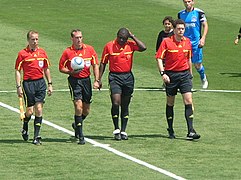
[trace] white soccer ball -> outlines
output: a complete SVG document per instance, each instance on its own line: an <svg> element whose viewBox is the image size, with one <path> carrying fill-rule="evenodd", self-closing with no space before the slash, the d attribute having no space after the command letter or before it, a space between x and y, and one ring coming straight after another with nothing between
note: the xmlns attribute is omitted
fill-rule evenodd
<svg viewBox="0 0 241 180"><path fill-rule="evenodd" d="M71 68L75 71L81 71L84 67L84 63L85 65L84 60L84 59L80 57L74 57L71 61Z"/></svg>

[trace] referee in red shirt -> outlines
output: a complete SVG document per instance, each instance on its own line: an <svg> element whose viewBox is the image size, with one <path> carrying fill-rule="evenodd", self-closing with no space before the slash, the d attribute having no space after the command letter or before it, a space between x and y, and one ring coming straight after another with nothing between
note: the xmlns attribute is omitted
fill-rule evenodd
<svg viewBox="0 0 241 180"><path fill-rule="evenodd" d="M102 87L101 79L103 74L105 70L106 64L109 63L109 85L111 96L110 94L112 104L111 113L115 131L113 132L115 140L127 140L128 138L126 131L127 124L129 115L129 106L133 91L134 91L134 77L131 71L132 70L133 56L134 52L137 51L141 52L146 50L145 44L132 34L129 30L125 28L121 28L117 33L117 38L114 40L107 43L103 49L102 58L100 66L100 87ZM121 117L121 128L119 128L119 106L121 109L120 115ZM129 37L133 40L128 40Z"/></svg>
<svg viewBox="0 0 241 180"><path fill-rule="evenodd" d="M38 47L39 33L32 30L27 33L27 37L28 45L25 49L21 50L18 54L15 65L15 70L16 68L15 74L17 93L19 97L24 97L26 108L25 117L23 121L22 137L26 142L28 139L28 124L34 111L35 111L34 128L34 133L33 144L40 145L41 143L39 134L42 122L42 117L43 105L46 94L46 90L48 87L48 95L52 95L52 82L49 67L50 63L47 55L44 49ZM23 71L23 81L21 85L21 71ZM47 87L43 77L45 75L48 83Z"/></svg>
<svg viewBox="0 0 241 180"><path fill-rule="evenodd" d="M161 45L157 52L156 57L158 63L158 67L163 80L166 85L166 93L167 97L166 110L166 116L168 127L169 138L175 138L173 127L173 123L174 113L173 109L176 95L179 88L181 95L182 93L183 100L185 107L185 116L187 124L188 133L187 134L187 139L199 139L200 135L196 133L193 127L193 112L192 91L191 93L192 85L192 65L191 60L192 52L192 48L190 40L184 36L185 28L185 21L178 19L173 23L174 31L174 35L168 38L165 38L161 44ZM163 65L163 61L165 58L165 71Z"/></svg>
<svg viewBox="0 0 241 180"><path fill-rule="evenodd" d="M92 96L92 90L90 76L90 67L93 66L94 79L93 88L98 90L99 86L99 68L97 54L92 46L83 43L83 36L82 32L78 29L73 29L71 33L72 46L66 48L62 54L59 63L59 70L61 73L68 74L68 81L71 97L73 101L75 112L74 118L75 122L71 124L75 131L75 137L77 138L78 144L85 144L83 132L83 121L89 113L90 109L90 105ZM75 57L82 57L85 62L84 69L80 71L74 71L71 67L71 60Z"/></svg>

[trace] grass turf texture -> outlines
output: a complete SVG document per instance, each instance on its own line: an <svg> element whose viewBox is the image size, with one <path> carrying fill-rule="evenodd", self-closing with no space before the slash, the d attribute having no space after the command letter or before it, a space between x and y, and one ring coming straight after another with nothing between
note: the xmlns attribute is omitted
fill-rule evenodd
<svg viewBox="0 0 241 180"><path fill-rule="evenodd" d="M241 128L239 121L241 115L240 110L240 93L216 93L200 92L194 93L195 117L195 128L202 136L198 142L183 141L182 138L186 136L186 124L184 119L182 102L180 94L177 98L175 109L175 129L178 139L173 141L166 138L167 134L165 116L165 93L158 91L136 91L130 107L130 119L127 131L130 137L128 141L117 142L112 139L112 134L113 127L110 116L110 103L108 91L94 92L90 115L85 122L84 131L86 136L104 144L109 144L114 148L156 166L167 170L187 179L238 179L241 175L239 132ZM121 27L126 26L138 37L146 43L148 50L143 53L136 53L133 70L136 78L136 88L159 88L162 84L154 58L155 45L158 32L163 28L161 23L164 16L169 15L176 17L177 12L184 8L182 1L173 0L169 1L119 1L115 0L99 1L78 1L74 0L64 1L45 0L40 2L30 1L12 1L0 0L1 5L0 18L0 52L1 56L0 77L0 91L15 90L14 72L13 68L18 51L26 45L26 32L30 29L37 29L40 33L40 46L45 48L50 58L52 65L51 70L53 78L54 89L67 89L66 75L58 73L58 62L63 50L71 44L69 34L71 29L76 28L82 29L86 43L94 46L99 56L105 43L115 38L117 30ZM83 146L79 146L72 142L69 135L44 125L42 129L43 146L37 147L22 141L19 131L22 123L18 120L20 115L0 107L1 111L0 122L1 126L0 143L0 179L98 179L171 179L166 176L117 156L102 149L94 147L88 143ZM238 0L233 1L227 4L224 0L197 1L197 6L205 11L209 22L209 32L204 50L204 61L210 85L208 89L221 89L240 90L241 74L239 65L240 53L240 46L234 46L233 42L238 32L240 18ZM44 109L44 119L45 119L71 130L71 124L73 116L73 106L68 92L55 92L52 97L47 97ZM18 100L15 93L0 93L0 101L14 107L18 107ZM197 74L194 70L194 88L199 89L200 82ZM104 78L104 86L107 86L107 71ZM30 130L34 126L30 122ZM34 134L30 131L30 138Z"/></svg>

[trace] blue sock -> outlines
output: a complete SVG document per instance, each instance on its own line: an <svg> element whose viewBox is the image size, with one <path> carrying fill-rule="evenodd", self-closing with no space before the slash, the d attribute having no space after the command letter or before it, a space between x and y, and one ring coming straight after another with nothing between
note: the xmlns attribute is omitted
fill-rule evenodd
<svg viewBox="0 0 241 180"><path fill-rule="evenodd" d="M205 69L203 65L202 65L200 69L197 69L198 74L199 73L201 79L202 81L205 77Z"/></svg>

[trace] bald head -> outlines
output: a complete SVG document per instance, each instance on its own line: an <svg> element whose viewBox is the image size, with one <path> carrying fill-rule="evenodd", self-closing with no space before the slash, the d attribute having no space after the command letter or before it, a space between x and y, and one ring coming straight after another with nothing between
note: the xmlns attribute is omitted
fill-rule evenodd
<svg viewBox="0 0 241 180"><path fill-rule="evenodd" d="M120 28L117 33L117 41L120 45L124 45L127 41L130 36L129 30L125 28Z"/></svg>
<svg viewBox="0 0 241 180"><path fill-rule="evenodd" d="M129 33L128 29L124 28L120 28L117 33L117 36L120 36L118 35L125 37L123 36L128 37L129 37Z"/></svg>

